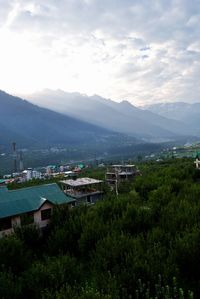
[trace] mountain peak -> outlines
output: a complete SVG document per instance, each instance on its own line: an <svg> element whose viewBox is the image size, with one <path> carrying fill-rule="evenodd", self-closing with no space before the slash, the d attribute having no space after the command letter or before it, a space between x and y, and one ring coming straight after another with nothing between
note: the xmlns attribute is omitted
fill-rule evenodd
<svg viewBox="0 0 200 299"><path fill-rule="evenodd" d="M129 107L133 105L127 100L122 100L120 103L121 105L128 106Z"/></svg>
<svg viewBox="0 0 200 299"><path fill-rule="evenodd" d="M0 101L1 105L0 114L0 123L2 128L4 128L1 132L1 144L7 144L15 140L23 146L28 147L32 146L67 145L71 146L84 144L88 142L94 144L108 134L113 135L114 133L106 129L86 122L73 117L55 112L48 109L42 108L18 97L12 96L0 90Z"/></svg>
<svg viewBox="0 0 200 299"><path fill-rule="evenodd" d="M131 103L127 100L124 100L119 103L119 104L124 107L130 109L137 109L137 107L136 107Z"/></svg>
<svg viewBox="0 0 200 299"><path fill-rule="evenodd" d="M167 141L170 137L174 138L175 135L181 135L193 133L182 123L166 119L166 118L151 112L142 110L134 106L128 100L124 100L119 103L102 97L97 95L90 96L82 95L79 93L72 93L64 92L64 96L60 96L60 92L56 96L56 91L54 91L54 95L52 96L36 94L33 98L29 98L30 101L40 106L59 112L59 113L79 119L115 132L123 133L142 138L149 138L149 140L156 140L154 138L166 138Z"/></svg>

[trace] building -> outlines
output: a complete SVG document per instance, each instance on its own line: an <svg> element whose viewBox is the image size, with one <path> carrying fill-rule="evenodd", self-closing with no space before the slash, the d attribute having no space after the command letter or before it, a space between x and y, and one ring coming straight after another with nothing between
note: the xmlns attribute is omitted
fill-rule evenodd
<svg viewBox="0 0 200 299"><path fill-rule="evenodd" d="M121 181L123 181L128 180L132 178L138 174L138 171L135 165L131 165L127 164L128 165L113 165L107 168L106 177L106 181L111 184L114 183L115 183L116 180Z"/></svg>
<svg viewBox="0 0 200 299"><path fill-rule="evenodd" d="M0 179L0 186L5 185L6 184L6 180L4 179Z"/></svg>
<svg viewBox="0 0 200 299"><path fill-rule="evenodd" d="M29 168L25 170L22 173L23 178L25 181L29 181L33 179L41 179L42 177L42 173L32 169L33 168Z"/></svg>
<svg viewBox="0 0 200 299"><path fill-rule="evenodd" d="M196 167L196 169L200 169L200 153L197 153L196 158L194 162Z"/></svg>
<svg viewBox="0 0 200 299"><path fill-rule="evenodd" d="M76 204L82 204L80 203L87 204L92 204L96 203L96 201L103 199L103 195L102 186L103 181L90 178L79 178L75 180L70 179L68 180L64 180L60 182L63 189L66 195L71 197L76 200Z"/></svg>
<svg viewBox="0 0 200 299"><path fill-rule="evenodd" d="M48 165L46 168L46 174L50 176L51 174L56 172L57 168L57 166L55 165Z"/></svg>
<svg viewBox="0 0 200 299"><path fill-rule="evenodd" d="M64 177L69 177L70 179L70 177L74 179L77 178L77 173L73 171L65 171L64 173Z"/></svg>
<svg viewBox="0 0 200 299"><path fill-rule="evenodd" d="M118 187L121 182L133 179L135 176L139 174L139 172L136 167L135 165L131 165L127 164L125 165L111 165L111 166L107 168L107 171L105 176L106 182L110 185L111 189L116 191L116 194L118 194Z"/></svg>
<svg viewBox="0 0 200 299"><path fill-rule="evenodd" d="M42 173L37 171L38 170L33 170L32 173L32 178L35 179L41 179L42 177Z"/></svg>
<svg viewBox="0 0 200 299"><path fill-rule="evenodd" d="M0 237L14 232L14 227L19 226L30 224L35 224L41 228L44 228L49 222L52 212L53 208L56 204L61 205L67 204L72 205L74 201L71 197L67 197L60 189L57 184L53 183L54 184L48 184L15 190L8 190L7 187L0 187Z"/></svg>

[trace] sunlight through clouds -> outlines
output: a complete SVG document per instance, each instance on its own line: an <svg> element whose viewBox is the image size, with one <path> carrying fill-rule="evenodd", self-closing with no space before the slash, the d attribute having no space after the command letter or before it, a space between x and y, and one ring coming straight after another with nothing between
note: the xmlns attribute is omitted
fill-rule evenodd
<svg viewBox="0 0 200 299"><path fill-rule="evenodd" d="M198 82L200 54L199 38L200 30L200 3L195 0L190 3L186 1L149 1L145 0L139 1L124 0L126 1L68 0L51 1L27 0L15 1L0 1L1 6L0 19L0 80L1 84L0 88L13 93L28 93L47 88L81 92L89 95L96 94L116 100L127 99L137 104L165 101L184 101L193 102L198 101L200 89Z"/></svg>

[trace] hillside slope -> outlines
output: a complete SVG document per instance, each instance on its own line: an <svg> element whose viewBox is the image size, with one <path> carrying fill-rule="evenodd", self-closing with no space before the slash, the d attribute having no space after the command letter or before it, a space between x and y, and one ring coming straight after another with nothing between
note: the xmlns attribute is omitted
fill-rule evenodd
<svg viewBox="0 0 200 299"><path fill-rule="evenodd" d="M62 145L79 145L99 143L103 142L108 139L109 140L113 135L116 139L117 134L71 117L57 113L44 108L39 107L19 98L10 95L0 90L0 144L10 143L13 141L17 141L23 146L33 146L31 147L39 146Z"/></svg>

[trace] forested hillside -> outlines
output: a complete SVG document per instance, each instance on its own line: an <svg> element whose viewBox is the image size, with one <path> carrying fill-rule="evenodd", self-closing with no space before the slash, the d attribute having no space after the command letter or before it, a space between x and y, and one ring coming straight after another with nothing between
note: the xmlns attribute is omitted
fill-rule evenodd
<svg viewBox="0 0 200 299"><path fill-rule="evenodd" d="M17 230L15 236L7 237L0 240L0 298L59 299L69 298L74 299L117 299L122 298L151 299L183 299L200 298L200 256L199 252L200 244L200 171L195 169L192 160L175 159L164 162L151 162L139 165L142 175L136 178L134 182L126 184L120 187L120 195L117 197L106 188L105 200L91 207L84 206L69 210L57 208L48 229L41 238L36 228L26 228Z"/></svg>
<svg viewBox="0 0 200 299"><path fill-rule="evenodd" d="M14 141L22 147L31 148L43 148L51 146L63 146L84 148L87 147L87 150L91 146L100 147L99 144L110 146L116 139L121 145L121 140L131 139L127 137L127 136L109 131L100 127L92 125L86 122L81 121L74 118L39 107L17 97L8 94L0 90L0 143L2 147L7 147ZM131 137L132 143L134 143L135 139Z"/></svg>

